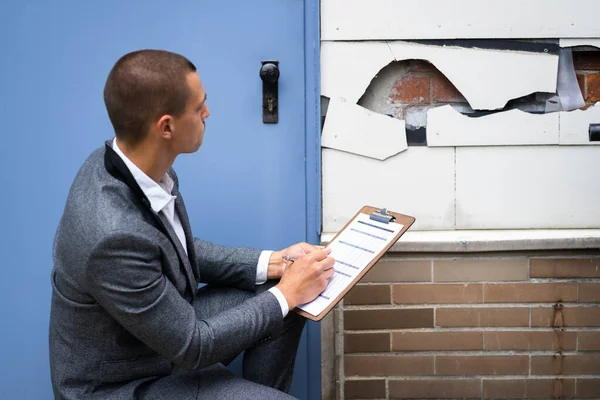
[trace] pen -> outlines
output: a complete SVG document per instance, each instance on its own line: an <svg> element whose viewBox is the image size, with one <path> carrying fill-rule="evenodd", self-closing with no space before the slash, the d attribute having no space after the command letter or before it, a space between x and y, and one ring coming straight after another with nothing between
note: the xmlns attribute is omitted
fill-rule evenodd
<svg viewBox="0 0 600 400"><path fill-rule="evenodd" d="M281 257L285 260L292 262L292 263L298 259L296 258L285 255L284 255Z"/></svg>

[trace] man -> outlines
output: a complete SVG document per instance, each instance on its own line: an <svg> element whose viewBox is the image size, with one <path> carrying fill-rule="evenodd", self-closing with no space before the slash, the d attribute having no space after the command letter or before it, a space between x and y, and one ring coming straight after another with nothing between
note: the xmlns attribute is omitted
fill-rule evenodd
<svg viewBox="0 0 600 400"><path fill-rule="evenodd" d="M69 399L97 398L102 399L287 399L298 342L305 320L290 310L315 298L326 286L333 272L333 261L328 252L303 243L275 252L223 247L193 238L175 172L171 167L178 154L197 152L202 142L206 120L210 115L203 86L193 64L183 56L165 51L145 50L124 55L111 70L104 89L104 100L116 137L91 154L78 173L71 188L55 239L50 330L50 358L53 389L56 398ZM243 378L234 376L224 366L244 350ZM297 258L296 262L284 261L283 255ZM199 281L208 284L197 290Z"/></svg>

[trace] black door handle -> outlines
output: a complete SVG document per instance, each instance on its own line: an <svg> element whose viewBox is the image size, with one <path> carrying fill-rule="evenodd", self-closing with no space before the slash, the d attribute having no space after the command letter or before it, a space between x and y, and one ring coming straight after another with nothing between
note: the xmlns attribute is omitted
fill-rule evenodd
<svg viewBox="0 0 600 400"><path fill-rule="evenodd" d="M263 82L262 108L263 116L263 123L278 123L278 80L280 75L280 71L278 66L279 62L277 61L262 61L262 65L259 73L260 77Z"/></svg>

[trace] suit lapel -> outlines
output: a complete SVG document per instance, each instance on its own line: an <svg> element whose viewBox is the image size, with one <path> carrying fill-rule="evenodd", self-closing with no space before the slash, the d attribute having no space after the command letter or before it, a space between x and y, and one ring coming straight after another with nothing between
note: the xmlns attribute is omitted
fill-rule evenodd
<svg viewBox="0 0 600 400"><path fill-rule="evenodd" d="M192 288L196 287L197 283L195 279L191 268L190 261L180 241L169 222L164 213L158 213L160 214L153 213L158 216L158 217L172 242L175 247L184 270L190 286ZM194 298L197 290L192 290L192 298ZM188 246L188 252L190 250ZM187 232L186 237L187 239Z"/></svg>
<svg viewBox="0 0 600 400"><path fill-rule="evenodd" d="M123 161L115 151L111 148L111 141L107 141L105 144L105 150L104 161L107 172L116 179L120 180L132 189L136 197L142 201L144 205L150 208L150 202L141 189L133 177L131 173Z"/></svg>
<svg viewBox="0 0 600 400"><path fill-rule="evenodd" d="M104 160L106 169L114 178L123 182L131 188L137 198L147 207L158 227L170 240L175 248L180 262L182 266L190 288L192 298L195 298L197 282L192 272L190 261L177 236L165 216L154 212L151 207L150 202L121 158L111 147L111 141L105 142L105 155ZM185 218L187 226L187 231L180 214L180 219L184 228L188 245L188 251L193 249L189 244L191 233L186 213ZM177 193L177 201L181 198Z"/></svg>
<svg viewBox="0 0 600 400"><path fill-rule="evenodd" d="M173 190L173 195L176 196L175 205L175 210L178 215L184 231L186 239L186 243L188 251L189 260L192 265L196 265L197 260L196 258L196 254L194 250L194 242L188 215L185 206L185 205L182 197L176 185Z"/></svg>

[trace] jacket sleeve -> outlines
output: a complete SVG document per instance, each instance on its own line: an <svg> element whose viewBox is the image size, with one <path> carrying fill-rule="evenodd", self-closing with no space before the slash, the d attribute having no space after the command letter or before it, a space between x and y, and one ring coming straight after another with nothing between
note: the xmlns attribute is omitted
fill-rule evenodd
<svg viewBox="0 0 600 400"><path fill-rule="evenodd" d="M269 292L263 293L241 304L215 316L205 319L197 319L193 306L186 301L162 272L160 250L149 238L127 232L113 232L96 244L86 264L86 280L89 291L101 306L121 325L145 344L177 365L190 369L205 367L234 356L268 336L277 337L282 327L281 311L275 296Z"/></svg>
<svg viewBox="0 0 600 400"><path fill-rule="evenodd" d="M197 261L193 267L196 278L199 282L240 288L246 290L255 291L256 283L257 265L261 250L246 248L236 248L219 245L204 241L194 238L194 249Z"/></svg>

